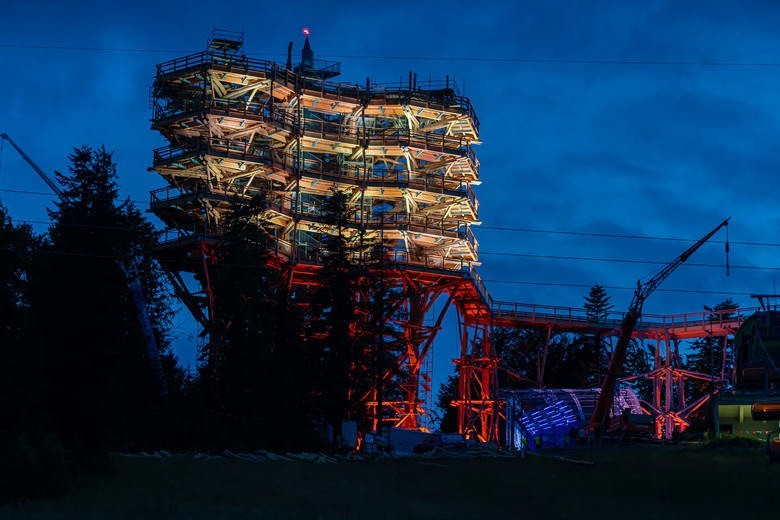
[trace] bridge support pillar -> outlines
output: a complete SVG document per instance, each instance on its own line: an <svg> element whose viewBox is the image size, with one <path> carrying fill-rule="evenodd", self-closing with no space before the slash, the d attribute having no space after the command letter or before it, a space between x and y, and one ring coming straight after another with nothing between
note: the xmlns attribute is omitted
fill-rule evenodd
<svg viewBox="0 0 780 520"><path fill-rule="evenodd" d="M458 317L461 353L460 358L455 360L459 373L458 400L454 402L458 409L458 431L472 438L476 438L483 442L499 442L499 422L500 404L498 398L498 359L493 350L490 337L491 327L489 323L471 323L465 320L463 313L459 310Z"/></svg>

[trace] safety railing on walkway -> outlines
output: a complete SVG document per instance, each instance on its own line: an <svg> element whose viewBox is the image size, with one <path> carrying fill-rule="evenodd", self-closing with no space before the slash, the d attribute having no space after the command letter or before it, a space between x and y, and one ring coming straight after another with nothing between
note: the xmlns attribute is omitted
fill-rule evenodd
<svg viewBox="0 0 780 520"><path fill-rule="evenodd" d="M498 301L492 304L492 313L495 319L515 322L520 326L524 324L542 324L563 329L569 328L574 329L586 327L592 328L615 329L619 328L626 313L612 311L596 317L581 308ZM724 330L738 326L744 319L760 309L755 307L732 310L718 310L666 315L658 314L643 314L636 329L658 329L678 333L689 331Z"/></svg>

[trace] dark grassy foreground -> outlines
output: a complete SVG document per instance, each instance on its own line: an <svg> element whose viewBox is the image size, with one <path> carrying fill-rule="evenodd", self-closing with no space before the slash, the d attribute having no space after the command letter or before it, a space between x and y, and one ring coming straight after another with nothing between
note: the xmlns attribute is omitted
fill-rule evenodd
<svg viewBox="0 0 780 520"><path fill-rule="evenodd" d="M581 466L544 457L458 460L424 459L330 464L296 463L252 463L233 460L197 460L185 455L163 461L117 457L115 476L83 478L72 484L68 494L53 500L0 506L0 516L27 518L148 518L153 517L206 518L466 518L564 518L723 518L776 517L780 508L780 464L768 465L761 450L631 446L623 447L583 448L559 453L569 457L596 461L594 466Z"/></svg>

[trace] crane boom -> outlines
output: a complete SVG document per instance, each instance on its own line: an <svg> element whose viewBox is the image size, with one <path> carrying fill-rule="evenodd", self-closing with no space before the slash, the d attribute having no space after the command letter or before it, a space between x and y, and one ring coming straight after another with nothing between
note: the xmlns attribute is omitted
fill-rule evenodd
<svg viewBox="0 0 780 520"><path fill-rule="evenodd" d="M4 134L0 134L0 139L3 139L10 143L11 145L49 187L61 200L65 197L60 187L34 163L30 157L13 141L8 134L2 133Z"/></svg>
<svg viewBox="0 0 780 520"><path fill-rule="evenodd" d="M624 365L629 344L635 327L641 315L644 302L671 274L718 231L729 224L730 217L722 222L679 256L663 268L649 280L644 283L639 281L629 308L621 324L619 336L602 385L601 392L589 424L589 430L598 431L604 428L609 417L609 411L613 402L615 385Z"/></svg>
<svg viewBox="0 0 780 520"><path fill-rule="evenodd" d="M157 342L155 337L144 294L138 276L137 261L131 258L129 267L117 258L116 263L128 281L136 308L138 320L146 347L148 357L160 385L163 397L168 394L167 385L165 380ZM6 133L1 133L0 140L7 140L18 153L59 198L62 202L66 202L66 197L59 185L44 172L35 163Z"/></svg>

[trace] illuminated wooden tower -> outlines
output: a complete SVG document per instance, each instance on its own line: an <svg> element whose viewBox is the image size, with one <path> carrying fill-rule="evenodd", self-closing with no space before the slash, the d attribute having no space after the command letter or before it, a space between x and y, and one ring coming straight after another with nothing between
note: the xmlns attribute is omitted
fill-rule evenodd
<svg viewBox="0 0 780 520"><path fill-rule="evenodd" d="M425 393L431 390L424 363L448 306L455 305L461 325L461 429L472 429L485 439L495 437L495 360L488 342L489 298L473 268L478 264L478 244L470 226L478 222L478 204L472 188L479 183L479 163L471 146L478 143L478 121L469 99L457 95L450 83L418 85L413 74L404 85L349 84L332 81L340 73L340 63L315 61L307 30L300 63L293 65L289 56L285 66L243 55L243 35L214 32L205 51L159 64L152 92L153 125L170 143L154 151L153 170L161 175L169 185L152 193L151 208L169 228L160 247L166 259L165 265L180 297L206 329L220 314L208 275L217 259L213 252L224 229L225 214L237 198L249 198L261 191L266 194L265 220L273 224L274 256L293 284L317 284L321 238L328 231L322 224L323 204L335 189L349 195L350 225L364 229L383 245L383 276L401 290L405 298L401 314L406 348L398 354L398 364L404 367L403 399L384 403L394 426L420 428ZM447 299L437 317L428 315L439 296ZM190 290L186 273L193 273L201 288ZM370 396L366 396L367 407L377 406Z"/></svg>

